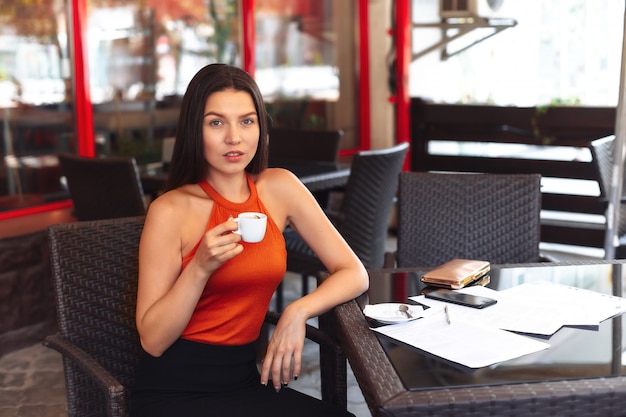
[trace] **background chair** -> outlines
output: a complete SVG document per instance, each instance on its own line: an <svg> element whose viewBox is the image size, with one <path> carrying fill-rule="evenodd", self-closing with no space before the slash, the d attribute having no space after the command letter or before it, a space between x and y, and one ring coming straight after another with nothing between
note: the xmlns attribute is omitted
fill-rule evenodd
<svg viewBox="0 0 626 417"><path fill-rule="evenodd" d="M390 215L396 193L398 179L408 148L408 142L384 149L367 151L362 151L354 155L350 175L338 213L328 213L341 234L367 268L378 268L384 266L386 240ZM288 229L284 232L288 254L286 270L302 274L303 295L308 292L308 276L314 277L325 268L318 258L298 234L292 229ZM276 308L282 311L282 295L278 293Z"/></svg>
<svg viewBox="0 0 626 417"><path fill-rule="evenodd" d="M269 138L269 166L280 166L283 162L296 163L299 161L317 161L337 163L338 159L340 144L344 132L340 129L336 130L329 130L315 129L311 130L280 128L271 128ZM314 195L322 207L327 207L329 200L330 190L314 192Z"/></svg>
<svg viewBox="0 0 626 417"><path fill-rule="evenodd" d="M128 390L134 380L135 369L141 353L139 338L135 326L135 314L138 268L138 248L144 217L133 217L55 225L49 227L49 241L59 327L57 334L46 337L43 344L62 353L66 384L69 417L120 417L128 415ZM346 362L341 350L332 340L316 328L307 326L307 338L320 344L320 364L322 399L344 408L347 404ZM266 322L275 324L279 318L277 314L267 313Z"/></svg>
<svg viewBox="0 0 626 417"><path fill-rule="evenodd" d="M131 157L88 158L69 154L60 154L58 157L62 174L66 179L70 195L74 205L74 215L80 220L91 220L137 216L144 215L146 210L146 203L138 169L135 159Z"/></svg>
<svg viewBox="0 0 626 417"><path fill-rule="evenodd" d="M404 172L400 174L398 190L398 227L397 250L395 257L387 255L386 266L436 266L454 258L463 258L485 260L496 264L535 262L541 261L539 246L540 240L541 180L540 174L483 174Z"/></svg>
<svg viewBox="0 0 626 417"><path fill-rule="evenodd" d="M270 164L276 161L284 161L311 160L331 162L337 162L340 144L343 134L343 130L323 130L319 129L307 130L303 129L271 128L269 136L269 160Z"/></svg>
<svg viewBox="0 0 626 417"><path fill-rule="evenodd" d="M613 162L613 157L615 138L614 134L590 142L589 146L592 156L592 162L596 172L600 193L600 199L605 209L605 215L607 214L610 189L611 189ZM615 259L626 258L626 200L622 194L619 209L619 222L617 226L617 234L619 241L619 245L615 250Z"/></svg>

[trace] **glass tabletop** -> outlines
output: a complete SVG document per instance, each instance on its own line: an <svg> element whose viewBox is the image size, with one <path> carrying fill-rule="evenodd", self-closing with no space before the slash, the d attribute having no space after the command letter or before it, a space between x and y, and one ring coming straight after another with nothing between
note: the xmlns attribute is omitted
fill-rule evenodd
<svg viewBox="0 0 626 417"><path fill-rule="evenodd" d="M549 337L534 337L551 345L548 349L480 369L471 369L447 361L423 351L398 343L392 339L377 334L384 349L406 387L413 390L440 387L546 381L626 375L622 363L624 340L622 331L623 315L601 322L599 326L575 327L565 326ZM597 262L590 264L540 264L492 266L490 288L497 290L503 290L527 283L546 281L613 295L623 296L622 283L624 279L624 269L622 263ZM425 288L419 279L429 268L370 270L370 289L367 300L362 303L407 302L409 296L418 295Z"/></svg>

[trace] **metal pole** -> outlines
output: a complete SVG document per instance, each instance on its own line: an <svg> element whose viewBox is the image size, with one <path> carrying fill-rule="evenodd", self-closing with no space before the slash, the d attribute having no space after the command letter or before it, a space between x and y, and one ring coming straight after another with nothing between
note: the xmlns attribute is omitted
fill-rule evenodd
<svg viewBox="0 0 626 417"><path fill-rule="evenodd" d="M74 103L75 133L77 146L79 155L88 156L95 156L95 135L92 104L90 94L90 89L88 69L88 57L87 44L88 0L71 0L71 50L73 54L72 58L73 66L72 71L74 94Z"/></svg>
<svg viewBox="0 0 626 417"><path fill-rule="evenodd" d="M615 258L615 249L619 244L618 239L619 211L623 185L624 160L625 154L624 146L626 141L626 110L625 106L626 96L626 44L623 39L626 34L626 11L623 19L625 24L623 36L622 55L619 94L616 114L615 135L615 141L611 182L609 193L609 202L606 215L606 219L607 225L605 239L605 258L610 260Z"/></svg>
<svg viewBox="0 0 626 417"><path fill-rule="evenodd" d="M410 107L409 84L409 68L411 61L411 9L409 0L404 1L395 1L395 17L396 57L396 75L395 108L396 138L395 143L411 142L410 129L410 120L411 112ZM403 171L410 171L411 167L411 158L409 154L404 160ZM410 155L411 149L408 150Z"/></svg>
<svg viewBox="0 0 626 417"><path fill-rule="evenodd" d="M612 319L612 352L611 375L614 376L620 376L623 368L622 361L623 350L622 341L622 335L623 327L622 314ZM622 264L618 263L612 264L612 280L613 296L623 297L623 272Z"/></svg>

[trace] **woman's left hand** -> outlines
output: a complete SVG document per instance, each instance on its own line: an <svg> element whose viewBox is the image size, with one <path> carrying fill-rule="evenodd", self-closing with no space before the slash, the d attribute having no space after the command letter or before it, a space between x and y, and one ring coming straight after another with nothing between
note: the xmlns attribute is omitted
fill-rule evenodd
<svg viewBox="0 0 626 417"><path fill-rule="evenodd" d="M270 376L276 391L280 391L281 385L287 385L291 378L291 369L293 361L293 375L295 380L300 374L305 335L306 335L306 321L308 317L301 311L288 306L282 314L270 339L265 357L263 363L261 375L261 383L267 386Z"/></svg>

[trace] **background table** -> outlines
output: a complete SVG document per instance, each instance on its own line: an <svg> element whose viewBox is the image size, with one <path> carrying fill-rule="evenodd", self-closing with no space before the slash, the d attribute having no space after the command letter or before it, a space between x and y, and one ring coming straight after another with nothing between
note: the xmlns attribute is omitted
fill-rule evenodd
<svg viewBox="0 0 626 417"><path fill-rule="evenodd" d="M347 184L350 173L350 165L345 163L318 162L286 161L273 163L273 167L280 167L288 169L296 175L311 192L316 192L323 191L345 186ZM160 192L164 190L167 179L167 173L161 169L144 170L141 175L141 181L145 193L155 196Z"/></svg>

